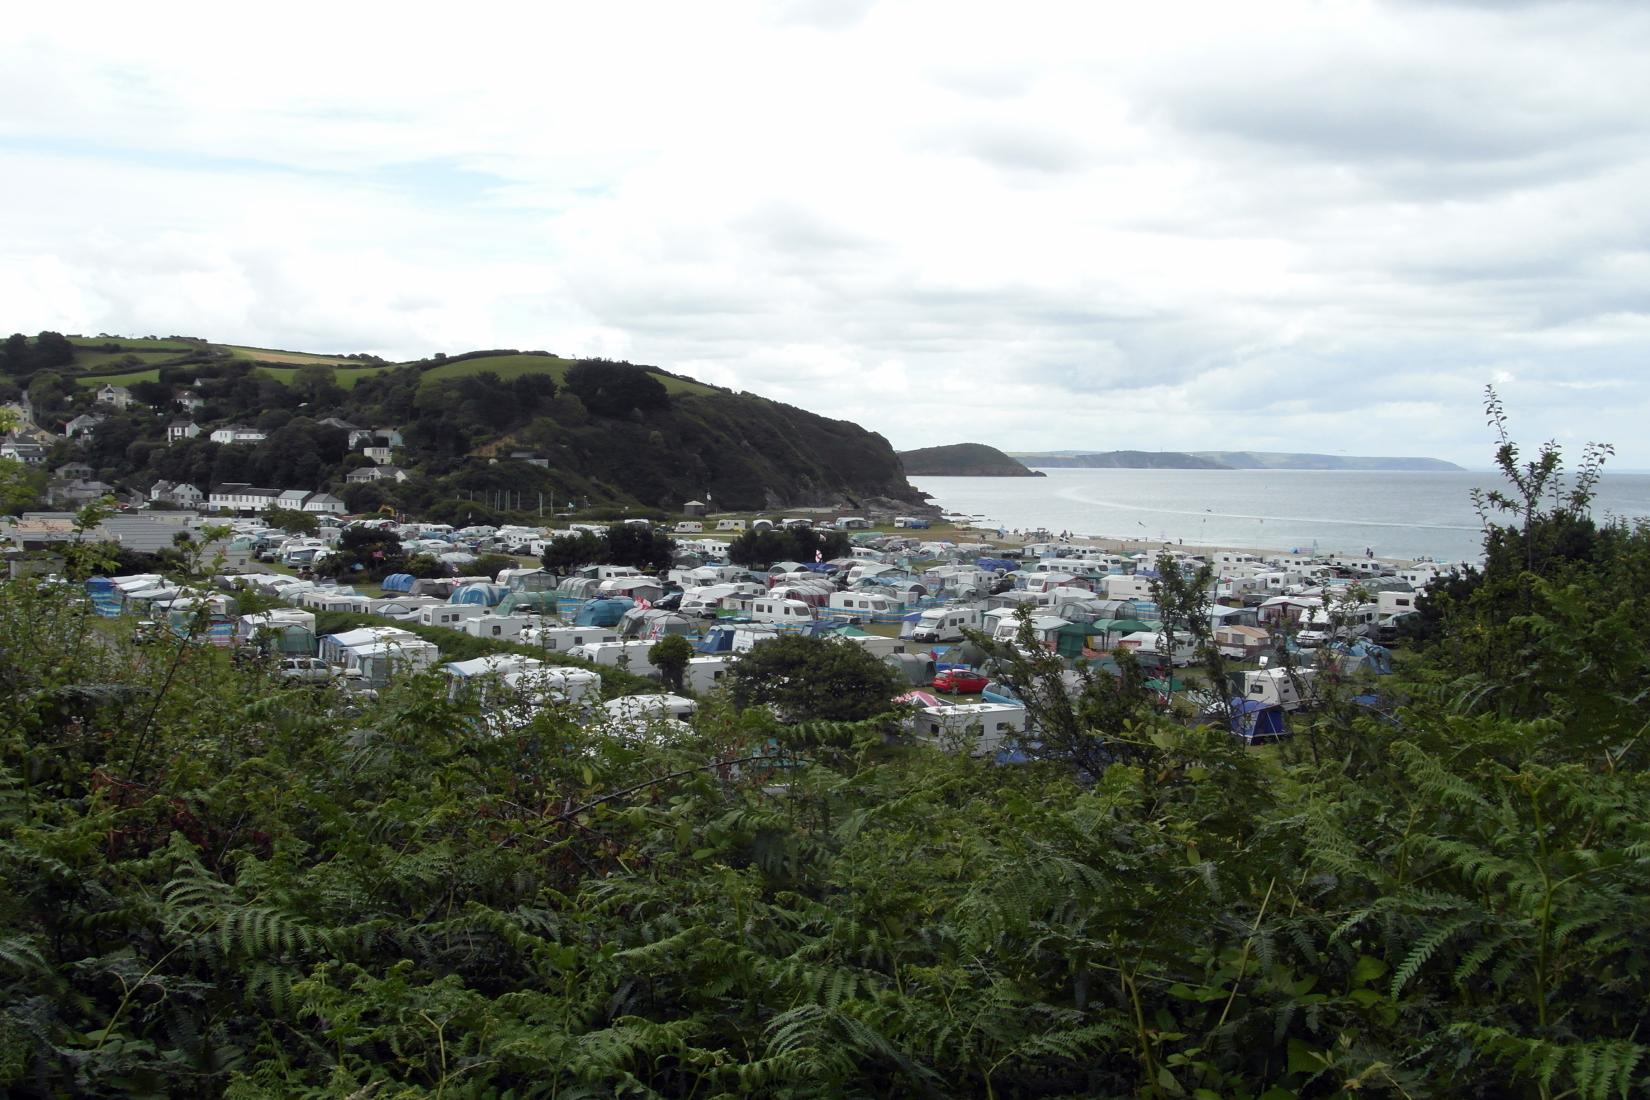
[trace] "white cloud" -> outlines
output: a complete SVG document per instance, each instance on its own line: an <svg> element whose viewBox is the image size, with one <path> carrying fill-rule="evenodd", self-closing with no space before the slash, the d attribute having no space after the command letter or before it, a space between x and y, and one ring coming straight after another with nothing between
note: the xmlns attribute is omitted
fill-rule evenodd
<svg viewBox="0 0 1650 1100"><path fill-rule="evenodd" d="M1640 378L1650 335L1650 139L1639 103L1650 97L1650 19L1631 6L1347 4L1117 6L793 2L783 5L634 5L567 10L287 7L280 16L234 7L90 9L72 23L40 7L12 13L0 35L0 294L11 328L196 333L239 342L406 355L497 345L627 357L863 422L902 447L976 439L1013 449L1230 447L1433 454L1482 465L1488 453L1478 404L1484 383L1501 378L1518 430L1541 439L1575 425L1617 444L1619 465L1650 466L1639 426L1650 392Z"/></svg>

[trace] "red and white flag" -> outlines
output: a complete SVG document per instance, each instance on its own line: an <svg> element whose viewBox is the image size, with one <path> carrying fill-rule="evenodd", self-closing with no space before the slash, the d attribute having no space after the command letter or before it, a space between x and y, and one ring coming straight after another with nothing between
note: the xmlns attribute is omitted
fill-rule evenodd
<svg viewBox="0 0 1650 1100"><path fill-rule="evenodd" d="M821 563L823 559L822 556L822 550L816 548L815 555L815 559L816 563Z"/></svg>
<svg viewBox="0 0 1650 1100"><path fill-rule="evenodd" d="M637 599L636 604L637 607L643 609L650 609L652 605L645 597Z"/></svg>

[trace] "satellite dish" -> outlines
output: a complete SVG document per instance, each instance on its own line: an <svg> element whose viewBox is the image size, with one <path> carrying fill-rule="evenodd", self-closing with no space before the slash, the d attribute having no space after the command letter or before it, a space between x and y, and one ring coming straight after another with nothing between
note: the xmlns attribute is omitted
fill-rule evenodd
<svg viewBox="0 0 1650 1100"><path fill-rule="evenodd" d="M1265 669L1268 665L1269 658L1265 655L1258 657L1259 667Z"/></svg>

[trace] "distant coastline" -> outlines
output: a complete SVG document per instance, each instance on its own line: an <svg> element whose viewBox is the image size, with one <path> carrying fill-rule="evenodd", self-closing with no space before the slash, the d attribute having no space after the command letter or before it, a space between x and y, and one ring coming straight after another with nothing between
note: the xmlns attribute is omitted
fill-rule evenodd
<svg viewBox="0 0 1650 1100"><path fill-rule="evenodd" d="M1054 452L1015 452L1009 456L1035 468L1198 469L1382 471L1389 472L1408 471L1465 472L1465 468L1446 460L1413 456L1352 456L1305 453L1255 451L1198 451L1194 452L1115 450L1103 452L1058 451Z"/></svg>

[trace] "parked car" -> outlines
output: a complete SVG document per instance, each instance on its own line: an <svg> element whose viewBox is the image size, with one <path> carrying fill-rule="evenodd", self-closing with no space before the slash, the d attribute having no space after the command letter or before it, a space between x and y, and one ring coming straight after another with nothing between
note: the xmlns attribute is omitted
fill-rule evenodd
<svg viewBox="0 0 1650 1100"><path fill-rule="evenodd" d="M286 680L298 682L328 682L336 676L335 670L323 659L316 657L292 657L281 660L279 668L279 676Z"/></svg>
<svg viewBox="0 0 1650 1100"><path fill-rule="evenodd" d="M977 694L983 692L989 682L987 677L982 674L966 670L946 669L935 676L932 686L934 691L942 693L963 694Z"/></svg>

